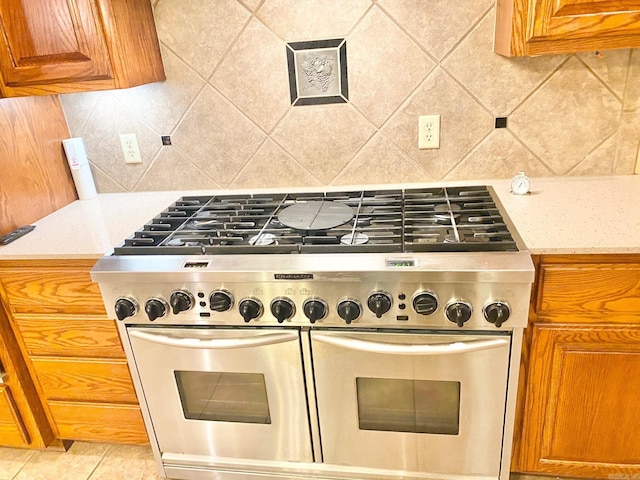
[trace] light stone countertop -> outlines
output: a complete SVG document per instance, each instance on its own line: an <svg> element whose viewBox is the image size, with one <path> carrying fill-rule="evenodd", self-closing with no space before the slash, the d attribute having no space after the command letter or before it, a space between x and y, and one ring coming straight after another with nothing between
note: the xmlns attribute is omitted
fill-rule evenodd
<svg viewBox="0 0 640 480"><path fill-rule="evenodd" d="M442 182L425 184L346 186L324 188L330 190L433 187L444 185L492 185L531 254L626 253L640 253L640 176L631 176L567 177L532 178L531 194L523 196L511 195L508 180L456 182ZM99 258L128 237L181 196L219 193L226 194L248 191L172 191L102 194L91 200L77 201L36 222L36 229L23 237L6 246L0 246L0 260L41 259ZM306 189L278 189L261 189L260 192L301 191ZM322 190L316 187L307 190Z"/></svg>

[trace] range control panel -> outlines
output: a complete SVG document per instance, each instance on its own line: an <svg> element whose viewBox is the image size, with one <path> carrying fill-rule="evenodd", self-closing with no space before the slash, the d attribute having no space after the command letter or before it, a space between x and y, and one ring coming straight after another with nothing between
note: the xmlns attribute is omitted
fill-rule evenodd
<svg viewBox="0 0 640 480"><path fill-rule="evenodd" d="M526 326L528 307L528 285L517 285L454 283L429 285L403 284L379 284L373 285L341 283L286 282L257 285L240 283L218 284L151 285L137 284L101 287L106 304L112 306L111 316L128 324L215 325L241 325L264 326L291 325L316 325L342 327L430 328L509 329Z"/></svg>

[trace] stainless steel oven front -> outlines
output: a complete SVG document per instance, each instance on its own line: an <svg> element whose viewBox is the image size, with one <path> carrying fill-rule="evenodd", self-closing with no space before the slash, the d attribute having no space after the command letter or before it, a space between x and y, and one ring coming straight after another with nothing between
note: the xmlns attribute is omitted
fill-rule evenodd
<svg viewBox="0 0 640 480"><path fill-rule="evenodd" d="M171 478L194 479L254 479L287 472L286 478L387 478L403 471L403 478L499 478L501 467L501 453L513 332L479 332L313 328L237 328L140 326L127 329L130 345L166 473Z"/></svg>

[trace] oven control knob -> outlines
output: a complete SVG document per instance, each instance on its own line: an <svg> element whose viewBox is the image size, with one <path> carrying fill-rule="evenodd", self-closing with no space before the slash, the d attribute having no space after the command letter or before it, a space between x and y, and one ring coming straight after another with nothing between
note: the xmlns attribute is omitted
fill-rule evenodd
<svg viewBox="0 0 640 480"><path fill-rule="evenodd" d="M290 319L294 316L295 312L295 306L294 302L290 299L286 297L276 297L271 303L270 308L272 315L277 319L278 323L282 323L286 320Z"/></svg>
<svg viewBox="0 0 640 480"><path fill-rule="evenodd" d="M229 292L225 290L216 290L211 293L209 298L210 304L210 309L214 311L221 312L227 311L233 307L234 301L233 295Z"/></svg>
<svg viewBox="0 0 640 480"><path fill-rule="evenodd" d="M438 306L438 299L436 295L428 292L424 292L419 294L414 297L412 302L414 310L419 314L424 315L431 315L437 310Z"/></svg>
<svg viewBox="0 0 640 480"><path fill-rule="evenodd" d="M258 318L262 315L263 311L263 306L261 302L257 299L253 298L246 298L241 300L239 304L239 310L241 315L246 323Z"/></svg>
<svg viewBox="0 0 640 480"><path fill-rule="evenodd" d="M382 292L377 292L371 294L368 299L367 305L370 310L375 314L377 318L381 318L382 315L390 310L392 305L392 300L390 295L386 293Z"/></svg>
<svg viewBox="0 0 640 480"><path fill-rule="evenodd" d="M150 321L153 321L160 317L162 317L166 315L168 309L168 305L164 300L156 298L152 298L146 301L145 307L145 311Z"/></svg>
<svg viewBox="0 0 640 480"><path fill-rule="evenodd" d="M320 299L307 299L303 304L303 311L305 315L309 320L312 324L319 320L325 319L328 311L328 307L325 301Z"/></svg>
<svg viewBox="0 0 640 480"><path fill-rule="evenodd" d="M449 321L456 323L458 327L462 327L471 317L472 313L472 308L470 304L466 302L460 301L456 301L448 304L445 309L445 314Z"/></svg>
<svg viewBox="0 0 640 480"><path fill-rule="evenodd" d="M116 300L115 305L115 311L117 319L121 321L126 318L134 316L138 311L138 303L132 298L125 297L121 297Z"/></svg>
<svg viewBox="0 0 640 480"><path fill-rule="evenodd" d="M172 308L172 311L174 315L190 310L194 304L194 299L192 295L188 292L183 290L179 290L173 292L170 297L170 301L169 302Z"/></svg>
<svg viewBox="0 0 640 480"><path fill-rule="evenodd" d="M339 302L337 306L337 311L339 316L348 324L360 317L362 311L360 303L354 299L346 299Z"/></svg>
<svg viewBox="0 0 640 480"><path fill-rule="evenodd" d="M486 320L491 323L495 324L496 327L501 327L502 324L507 321L510 315L510 308L508 304L504 302L493 302L484 307L484 315Z"/></svg>

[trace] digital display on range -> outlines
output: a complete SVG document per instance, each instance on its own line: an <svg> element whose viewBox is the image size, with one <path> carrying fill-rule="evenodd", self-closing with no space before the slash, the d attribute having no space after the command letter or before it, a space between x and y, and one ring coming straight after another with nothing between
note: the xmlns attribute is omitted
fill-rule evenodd
<svg viewBox="0 0 640 480"><path fill-rule="evenodd" d="M416 263L415 259L387 259L387 267L415 267Z"/></svg>

